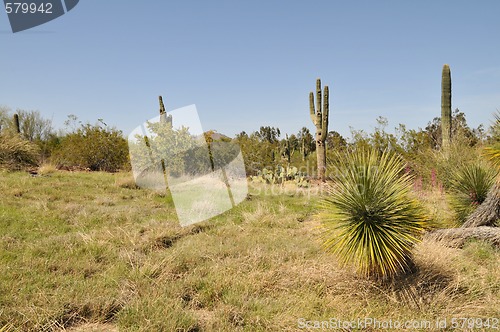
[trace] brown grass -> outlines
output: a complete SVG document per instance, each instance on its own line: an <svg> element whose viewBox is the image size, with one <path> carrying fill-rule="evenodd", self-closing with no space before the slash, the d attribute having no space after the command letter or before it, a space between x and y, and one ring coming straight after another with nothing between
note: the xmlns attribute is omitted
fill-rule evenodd
<svg viewBox="0 0 500 332"><path fill-rule="evenodd" d="M433 321L439 317L498 317L500 313L500 253L483 242L470 242L462 249L450 249L428 240L415 247L416 272L389 283L381 283L360 278L352 271L341 269L332 256L322 251L317 220L313 218L316 194L293 192L278 194L252 189L250 197L236 208L206 222L183 228L179 226L172 203L166 197L151 191L116 185L129 174L55 172L49 177L31 177L25 173L2 173L0 209L0 304L0 327L10 324L14 331L79 331L95 329L114 331L298 331L297 320L301 317L315 321L334 317L345 320L366 317L381 319L427 319Z"/></svg>
<svg viewBox="0 0 500 332"><path fill-rule="evenodd" d="M54 173L57 172L57 168L55 165L51 164L45 163L38 168L38 174L43 175L49 175Z"/></svg>

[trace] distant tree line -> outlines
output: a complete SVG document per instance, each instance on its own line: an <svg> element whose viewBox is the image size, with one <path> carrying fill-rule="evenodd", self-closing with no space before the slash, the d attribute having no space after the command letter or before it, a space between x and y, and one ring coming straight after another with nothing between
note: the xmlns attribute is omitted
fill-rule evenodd
<svg viewBox="0 0 500 332"><path fill-rule="evenodd" d="M81 123L76 116L70 115L65 123L65 130L54 130L51 120L45 118L37 111L17 110L20 134L15 134L13 112L5 107L0 109L0 136L2 140L0 151L0 163L6 164L6 160L11 158L10 165L18 159L29 165L35 166L44 163L51 163L60 168L88 169L102 171L116 171L121 169L130 170L130 164L127 140L121 131L107 125L100 118L95 124ZM232 138L220 134L210 143L229 142L236 144L217 145L219 154L234 157L235 146L240 146L245 162L247 175L255 175L264 168L272 170L277 167L294 166L314 177L317 165L315 140L308 127L302 127L297 133L285 134L277 127L261 126L258 130L248 134L243 131ZM344 137L336 131L329 131L326 139L327 159L335 158L336 152L346 150L371 146L382 151L387 149L401 154L417 170L419 164L425 163L421 156L423 151L438 151L441 147L441 121L439 117L434 118L425 128L409 129L402 123L391 132L387 130L388 120L380 116L372 133L351 128L350 137ZM471 129L467 123L465 114L457 109L452 114L451 129L456 140L460 144L472 147L486 143L494 137L493 128L488 131L481 126ZM207 167L206 162L201 159L206 153L195 147L184 149L188 155L184 157L182 166L176 165L178 172L196 173ZM15 156L8 151L7 136L22 141L29 156ZM214 131L209 135L205 135L205 140L210 140Z"/></svg>
<svg viewBox="0 0 500 332"><path fill-rule="evenodd" d="M101 120L94 124L84 124L78 121L77 117L73 115L68 116L66 123L66 130L54 130L52 120L44 118L38 111L17 110L13 112L5 107L0 107L0 168L16 169L34 167L47 163L51 163L60 168L80 170L108 171L112 172L122 169L129 169L128 150L127 143L122 132L113 127L109 127ZM17 121L13 120L16 113Z"/></svg>

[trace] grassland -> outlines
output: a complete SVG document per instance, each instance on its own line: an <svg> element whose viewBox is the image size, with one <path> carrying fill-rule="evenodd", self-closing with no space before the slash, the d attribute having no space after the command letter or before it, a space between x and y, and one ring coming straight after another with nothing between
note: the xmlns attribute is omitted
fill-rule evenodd
<svg viewBox="0 0 500 332"><path fill-rule="evenodd" d="M319 222L313 217L318 196L315 189L281 191L280 187L252 186L248 199L235 208L209 221L184 228L179 226L171 199L155 192L136 188L127 173L118 174L48 171L35 178L24 172L0 173L0 331L299 331L299 319L322 321L337 318L344 321L368 317L384 320L434 320L457 317L500 317L500 252L487 244L472 241L461 249L451 249L434 242L423 242L415 250L417 271L412 275L384 284L357 277L353 271L339 268L333 257L321 249ZM437 222L448 223L451 218L442 194L419 192Z"/></svg>

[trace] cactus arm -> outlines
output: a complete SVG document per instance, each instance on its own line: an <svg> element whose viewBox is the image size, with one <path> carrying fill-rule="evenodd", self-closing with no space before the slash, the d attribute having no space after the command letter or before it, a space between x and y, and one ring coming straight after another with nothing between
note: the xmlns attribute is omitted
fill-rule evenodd
<svg viewBox="0 0 500 332"><path fill-rule="evenodd" d="M322 124L322 107L321 103L322 99L321 86L321 80L318 78L316 82L316 120L315 124L317 128L321 128Z"/></svg>
<svg viewBox="0 0 500 332"><path fill-rule="evenodd" d="M166 123L168 122L165 107L162 98L162 96L159 96L159 100L160 110L159 109L160 115L160 123Z"/></svg>
<svg viewBox="0 0 500 332"><path fill-rule="evenodd" d="M316 125L316 114L314 104L314 96L313 92L310 92L309 96L310 112L310 116L313 123L314 124Z"/></svg>
<svg viewBox="0 0 500 332"><path fill-rule="evenodd" d="M321 138L323 142L325 142L327 137L328 124L329 114L329 90L328 86L325 86L324 90L323 103L323 114L322 119L321 134Z"/></svg>

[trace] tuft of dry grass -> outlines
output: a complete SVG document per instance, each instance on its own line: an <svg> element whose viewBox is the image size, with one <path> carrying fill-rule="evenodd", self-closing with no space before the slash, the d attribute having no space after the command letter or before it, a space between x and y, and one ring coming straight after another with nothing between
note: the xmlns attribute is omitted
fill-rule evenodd
<svg viewBox="0 0 500 332"><path fill-rule="evenodd" d="M129 189L137 189L139 188L136 183L133 176L129 173L124 173L126 174L117 173L120 174L116 176L115 180L115 184L117 187Z"/></svg>
<svg viewBox="0 0 500 332"><path fill-rule="evenodd" d="M117 327L115 325L107 323L83 323L85 324L78 325L67 329L63 328L60 332L117 332L119 331Z"/></svg>
<svg viewBox="0 0 500 332"><path fill-rule="evenodd" d="M57 167L54 165L45 163L38 168L38 174L43 175L49 175L57 172Z"/></svg>

